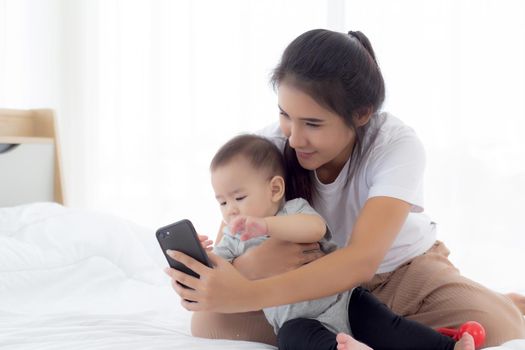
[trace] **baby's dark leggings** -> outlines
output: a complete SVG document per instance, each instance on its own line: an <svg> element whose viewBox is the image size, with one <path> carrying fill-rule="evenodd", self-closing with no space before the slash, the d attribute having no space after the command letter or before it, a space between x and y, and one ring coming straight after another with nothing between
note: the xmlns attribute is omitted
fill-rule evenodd
<svg viewBox="0 0 525 350"><path fill-rule="evenodd" d="M378 300L366 289L359 287L353 290L350 300L348 311L350 327L354 338L375 350L391 349L414 350L436 349L453 350L455 342L452 338L442 335L436 331L422 324L404 318L395 314L385 305ZM322 325L318 320L299 318L286 321L278 332L278 346L280 350L325 350L337 349L336 335Z"/></svg>

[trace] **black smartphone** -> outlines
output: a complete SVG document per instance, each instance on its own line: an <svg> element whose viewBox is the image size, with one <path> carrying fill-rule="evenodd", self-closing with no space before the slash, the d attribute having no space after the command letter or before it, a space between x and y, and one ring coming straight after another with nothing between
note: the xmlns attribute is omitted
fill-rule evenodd
<svg viewBox="0 0 525 350"><path fill-rule="evenodd" d="M196 232L191 222L186 219L184 219L175 223L159 228L156 233L157 239L170 267L178 270L198 278L200 277L198 274L181 263L173 259L166 254L166 250L176 250L184 253L187 255L192 257L208 267L212 267L208 257L199 240Z"/></svg>

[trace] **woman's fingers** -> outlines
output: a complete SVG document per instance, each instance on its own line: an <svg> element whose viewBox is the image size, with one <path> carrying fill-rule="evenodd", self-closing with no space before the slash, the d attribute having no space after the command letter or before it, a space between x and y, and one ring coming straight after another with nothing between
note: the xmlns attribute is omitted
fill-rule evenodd
<svg viewBox="0 0 525 350"><path fill-rule="evenodd" d="M202 305L201 303L191 301L183 299L181 299L181 304L186 310L191 311L207 311Z"/></svg>
<svg viewBox="0 0 525 350"><path fill-rule="evenodd" d="M173 288L182 299L181 303L183 307L191 311L199 311L203 310L221 312L251 311L250 306L252 296L256 293L250 289L248 281L227 261L212 253L208 255L214 267L213 269L207 267L197 262L191 258L179 252L170 252L172 257L185 265L189 268L200 274L200 278L196 278L174 269L166 268L165 271L172 279L171 283Z"/></svg>
<svg viewBox="0 0 525 350"><path fill-rule="evenodd" d="M172 288L185 300L192 301L193 303L196 299L195 292L195 290L190 288L186 285L183 284L173 279L171 281Z"/></svg>
<svg viewBox="0 0 525 350"><path fill-rule="evenodd" d="M172 286L173 288L181 298L181 305L186 309L190 311L201 311L205 309L204 304L199 302L198 293L197 291L189 288L185 287L176 281L172 280Z"/></svg>
<svg viewBox="0 0 525 350"><path fill-rule="evenodd" d="M313 242L315 243L303 243L301 244L303 252L304 253L309 253L317 251L320 251L320 244L317 242Z"/></svg>
<svg viewBox="0 0 525 350"><path fill-rule="evenodd" d="M163 271L172 279L172 286L175 288L174 282L178 282L186 286L194 289L198 287L199 281L199 279L193 276L189 275L185 273L172 268L167 268Z"/></svg>
<svg viewBox="0 0 525 350"><path fill-rule="evenodd" d="M166 253L170 256L170 257L186 266L187 267L198 274L201 275L205 273L209 270L209 268L193 258L179 251L169 250L168 249Z"/></svg>
<svg viewBox="0 0 525 350"><path fill-rule="evenodd" d="M310 250L312 251L304 252L302 262L303 265L309 263L318 259L319 258L323 257L325 254L320 250Z"/></svg>
<svg viewBox="0 0 525 350"><path fill-rule="evenodd" d="M315 243L302 244L302 249L303 249L301 257L302 257L301 262L302 265L309 263L325 255L326 254L322 252L320 248L320 244L317 242L313 242Z"/></svg>

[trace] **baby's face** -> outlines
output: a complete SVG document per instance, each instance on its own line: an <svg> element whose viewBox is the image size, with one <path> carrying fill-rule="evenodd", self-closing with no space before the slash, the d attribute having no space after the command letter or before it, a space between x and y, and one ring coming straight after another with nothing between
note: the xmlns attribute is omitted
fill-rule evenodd
<svg viewBox="0 0 525 350"><path fill-rule="evenodd" d="M272 191L269 178L265 172L254 169L248 161L242 157L236 157L228 163L219 167L212 171L211 176L212 186L215 192L216 198L220 206L224 222L228 224L233 217L240 215L259 217L274 216L278 208L278 203L272 202Z"/></svg>

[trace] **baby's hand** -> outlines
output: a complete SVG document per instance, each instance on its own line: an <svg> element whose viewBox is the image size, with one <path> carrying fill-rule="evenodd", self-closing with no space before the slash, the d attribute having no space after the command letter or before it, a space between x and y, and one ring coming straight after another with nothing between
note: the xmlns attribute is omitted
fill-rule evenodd
<svg viewBox="0 0 525 350"><path fill-rule="evenodd" d="M264 218L260 218L248 216L238 216L231 221L229 225L231 232L238 233L242 236L239 238L243 241L256 237L260 236L267 235L268 231L267 223Z"/></svg>
<svg viewBox="0 0 525 350"><path fill-rule="evenodd" d="M202 247L207 251L212 251L213 247L212 248L213 241L207 238L209 236L197 234Z"/></svg>

